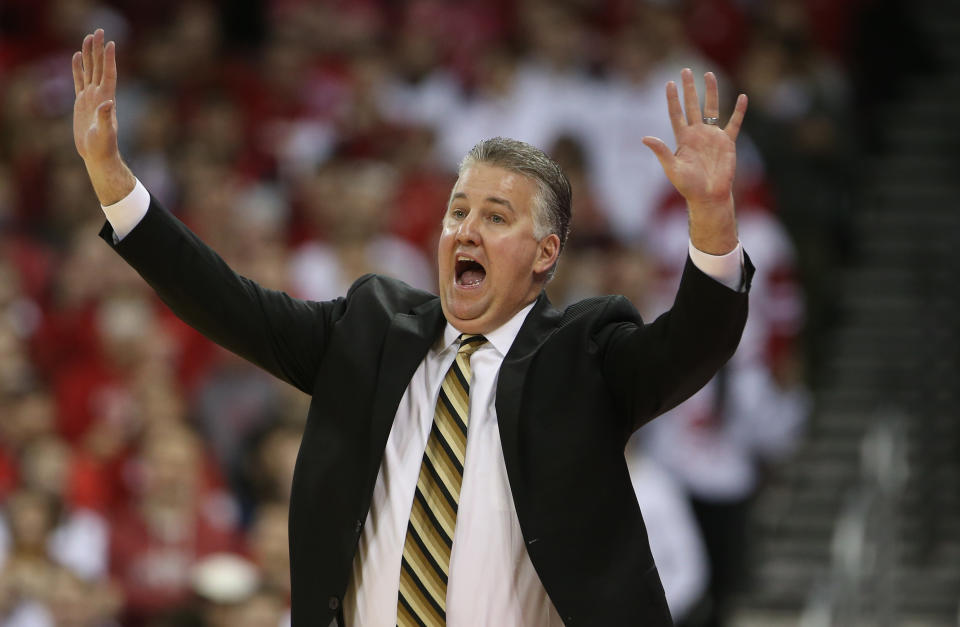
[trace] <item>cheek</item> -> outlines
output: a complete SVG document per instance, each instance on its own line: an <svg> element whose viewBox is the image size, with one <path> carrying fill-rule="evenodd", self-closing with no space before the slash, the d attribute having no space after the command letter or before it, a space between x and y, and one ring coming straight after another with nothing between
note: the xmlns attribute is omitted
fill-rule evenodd
<svg viewBox="0 0 960 627"><path fill-rule="evenodd" d="M521 288L523 279L530 277L535 252L528 246L514 244L502 248L497 252L500 263L496 264L500 274L509 278L509 288Z"/></svg>
<svg viewBox="0 0 960 627"><path fill-rule="evenodd" d="M453 238L449 236L448 232L444 230L438 240L437 251L437 257L440 270L443 270L449 263L449 254L453 240Z"/></svg>
<svg viewBox="0 0 960 627"><path fill-rule="evenodd" d="M532 245L528 242L515 244L510 256L513 261L517 272L529 272L536 258L537 249L535 245Z"/></svg>

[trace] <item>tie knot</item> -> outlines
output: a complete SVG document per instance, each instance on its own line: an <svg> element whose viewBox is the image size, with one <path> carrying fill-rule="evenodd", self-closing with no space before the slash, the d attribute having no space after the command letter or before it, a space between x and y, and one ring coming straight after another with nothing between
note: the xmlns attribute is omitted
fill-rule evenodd
<svg viewBox="0 0 960 627"><path fill-rule="evenodd" d="M483 344L488 340L483 335L475 334L461 334L459 339L460 341L460 345L458 349L458 354L469 356Z"/></svg>

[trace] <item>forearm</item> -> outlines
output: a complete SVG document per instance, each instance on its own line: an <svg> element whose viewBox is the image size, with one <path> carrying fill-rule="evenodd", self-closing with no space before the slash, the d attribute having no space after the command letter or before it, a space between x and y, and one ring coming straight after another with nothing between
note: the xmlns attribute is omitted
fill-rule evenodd
<svg viewBox="0 0 960 627"><path fill-rule="evenodd" d="M653 382L657 392L650 397L657 400L647 417L659 415L687 399L708 382L736 350L746 321L748 292L731 290L705 275L688 261L673 305L670 310L642 330L640 343L646 348L633 354L650 360L641 362L638 380ZM752 266L747 259L747 277L752 273Z"/></svg>
<svg viewBox="0 0 960 627"><path fill-rule="evenodd" d="M736 350L747 316L747 289L732 290L699 270L691 260L687 262L673 308L649 325L608 325L595 341L604 348L604 376L611 384L611 389L623 391L623 405L633 423L629 426L634 430L652 418L674 407L700 389L719 369ZM748 289L753 269L749 260L745 255L743 282Z"/></svg>
<svg viewBox="0 0 960 627"><path fill-rule="evenodd" d="M147 282L178 317L213 341L245 358L308 393L314 381L316 369L325 347L326 333L338 311L339 302L311 303L292 298L284 293L266 289L235 273L219 256L184 225L153 201L140 222L126 237L118 238L109 224L100 234Z"/></svg>

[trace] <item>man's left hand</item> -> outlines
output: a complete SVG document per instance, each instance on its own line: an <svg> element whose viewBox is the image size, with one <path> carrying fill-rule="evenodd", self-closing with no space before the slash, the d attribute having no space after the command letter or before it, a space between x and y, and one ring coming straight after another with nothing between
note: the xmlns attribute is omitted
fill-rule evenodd
<svg viewBox="0 0 960 627"><path fill-rule="evenodd" d="M743 93L738 97L733 114L725 127L719 126L719 96L716 76L711 72L705 74L706 93L704 110L701 110L692 72L688 67L681 72L684 102L682 108L677 85L672 80L667 84L666 91L668 110L677 145L677 151L672 153L661 139L648 136L643 138L643 143L655 153L669 180L686 200L690 214L690 236L695 247L704 252L717 255L728 253L737 246L737 237L733 198L733 184L736 167L736 141L747 107L747 97Z"/></svg>

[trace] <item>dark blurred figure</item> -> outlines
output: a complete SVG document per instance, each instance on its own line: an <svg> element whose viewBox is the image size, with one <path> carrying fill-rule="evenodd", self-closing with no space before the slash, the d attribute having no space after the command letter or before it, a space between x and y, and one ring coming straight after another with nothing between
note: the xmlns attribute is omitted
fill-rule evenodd
<svg viewBox="0 0 960 627"><path fill-rule="evenodd" d="M853 93L848 77L838 62L817 45L812 18L804 3L797 0L778 0L763 6L737 68L737 80L751 98L753 117L745 123L745 131L763 155L772 194L772 207L784 224L798 250L798 272L806 292L808 314L807 347L811 377L818 373L826 331L837 323L838 283L829 279L832 270L849 262L853 253L852 212L854 208L853 196L858 176L857 166L860 150L854 124Z"/></svg>

